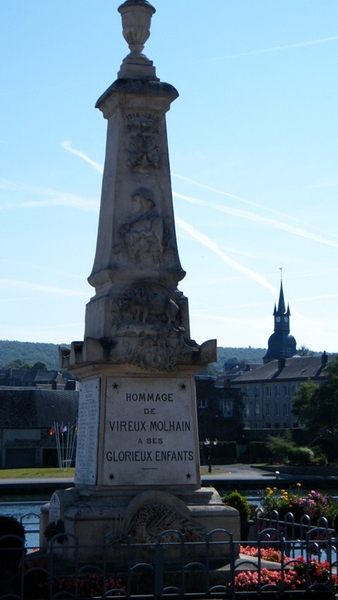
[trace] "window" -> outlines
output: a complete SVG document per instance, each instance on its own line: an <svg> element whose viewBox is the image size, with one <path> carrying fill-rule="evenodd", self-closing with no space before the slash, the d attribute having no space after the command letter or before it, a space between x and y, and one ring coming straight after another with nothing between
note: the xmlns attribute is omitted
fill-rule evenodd
<svg viewBox="0 0 338 600"><path fill-rule="evenodd" d="M283 416L289 416L289 404L285 403L283 405Z"/></svg>
<svg viewBox="0 0 338 600"><path fill-rule="evenodd" d="M259 404L257 403L255 403L254 408L254 412L255 416L259 416L260 412L259 408Z"/></svg>
<svg viewBox="0 0 338 600"><path fill-rule="evenodd" d="M274 386L274 396L277 397L279 396L279 391L278 386Z"/></svg>
<svg viewBox="0 0 338 600"><path fill-rule="evenodd" d="M270 416L270 405L271 404L267 403L265 405L265 416L268 417Z"/></svg>
<svg viewBox="0 0 338 600"><path fill-rule="evenodd" d="M271 397L271 386L267 386L266 389L266 395L267 397Z"/></svg>
<svg viewBox="0 0 338 600"><path fill-rule="evenodd" d="M233 416L233 401L229 399L222 399L220 402L220 413L222 417L228 418L232 418Z"/></svg>
<svg viewBox="0 0 338 600"><path fill-rule="evenodd" d="M284 397L289 396L289 387L288 385L284 385L283 388L284 396L286 396Z"/></svg>
<svg viewBox="0 0 338 600"><path fill-rule="evenodd" d="M205 398L198 398L197 401L197 407L200 409L204 409L208 407L208 400Z"/></svg>
<svg viewBox="0 0 338 600"><path fill-rule="evenodd" d="M260 387L256 386L254 388L254 396L257 397L259 396L259 388Z"/></svg>
<svg viewBox="0 0 338 600"><path fill-rule="evenodd" d="M274 416L277 416L275 417L279 416L280 412L279 414L279 404L275 403L274 408Z"/></svg>

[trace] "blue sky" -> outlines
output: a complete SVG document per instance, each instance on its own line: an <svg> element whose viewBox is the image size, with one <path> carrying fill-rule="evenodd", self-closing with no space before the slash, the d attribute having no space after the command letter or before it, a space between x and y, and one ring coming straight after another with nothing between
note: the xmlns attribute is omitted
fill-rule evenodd
<svg viewBox="0 0 338 600"><path fill-rule="evenodd" d="M299 344L317 350L338 351L338 123L337 114L338 0L166 0L153 0L156 10L145 52L156 67L158 78L175 86L181 94L171 107L167 120L176 225L181 263L187 274L179 288L189 297L191 334L198 343L216 337L220 346L265 347L273 328L273 309L279 289L282 267L285 300L291 304L291 331ZM11 0L3 7L0 25L0 48L2 76L0 122L0 339L61 343L83 339L85 306L94 291L87 282L94 259L107 122L93 105L115 78L128 49L121 33L121 21L116 0Z"/></svg>

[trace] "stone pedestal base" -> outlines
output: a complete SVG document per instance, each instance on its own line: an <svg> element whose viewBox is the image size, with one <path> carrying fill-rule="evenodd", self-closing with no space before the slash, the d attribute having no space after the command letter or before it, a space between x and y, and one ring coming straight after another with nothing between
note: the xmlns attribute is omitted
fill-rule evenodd
<svg viewBox="0 0 338 600"><path fill-rule="evenodd" d="M171 542L179 542L183 539L173 531L181 532L186 542L199 542L194 546L187 546L186 557L195 560L204 556L206 552L204 543L209 532L220 529L232 533L235 540L240 539L240 524L238 511L223 504L217 491L213 488L201 488L192 492L180 493L175 495L161 490L144 491L139 493L124 492L104 493L75 488L55 492L50 502L42 508L40 528L40 548L49 545L44 533L49 522L59 523L60 532L64 528L65 537L60 544L54 543L59 555L66 559L73 560L77 552L75 540L78 544L78 558L82 561L100 561L105 556L107 560L119 563L123 562L123 544L128 538L132 545L133 562L155 562L155 545L161 532L166 532L161 541L166 554L166 560L173 562L180 561L180 546L170 547ZM219 531L210 538L213 543L209 550L212 558L226 562L229 558L230 548L227 544L215 543L229 540L229 535ZM121 540L117 545L115 540ZM135 547L136 544L145 545Z"/></svg>

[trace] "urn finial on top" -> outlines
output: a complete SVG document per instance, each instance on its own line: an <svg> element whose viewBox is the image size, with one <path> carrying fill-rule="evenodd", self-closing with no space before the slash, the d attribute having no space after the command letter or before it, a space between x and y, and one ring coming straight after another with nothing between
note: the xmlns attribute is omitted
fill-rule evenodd
<svg viewBox="0 0 338 600"><path fill-rule="evenodd" d="M126 0L118 9L121 15L122 19L123 36L127 42L131 53L123 61L119 74L119 78L137 78L156 79L155 69L152 62L142 52L145 43L150 35L151 16L156 12L154 7L146 0Z"/></svg>
<svg viewBox="0 0 338 600"><path fill-rule="evenodd" d="M126 0L118 9L122 17L123 35L129 46L131 52L141 53L144 47L144 45L150 35L150 29L151 17L155 12L155 8L146 0Z"/></svg>

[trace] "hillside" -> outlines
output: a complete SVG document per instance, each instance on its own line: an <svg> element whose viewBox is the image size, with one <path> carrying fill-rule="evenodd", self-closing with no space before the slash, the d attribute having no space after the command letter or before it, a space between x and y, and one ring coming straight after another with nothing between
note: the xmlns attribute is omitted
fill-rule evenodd
<svg viewBox="0 0 338 600"><path fill-rule="evenodd" d="M45 362L50 370L58 369L58 345L49 343L37 343L13 341L4 340L0 340L0 368L2 368L10 362L17 359L29 363L33 364L38 361L42 361Z"/></svg>
<svg viewBox="0 0 338 600"><path fill-rule="evenodd" d="M250 346L245 348L237 347L217 347L217 363L222 365L228 360L236 358L236 360L240 362L243 361L253 363L263 363L263 356L266 354L267 350L266 348L254 348Z"/></svg>
<svg viewBox="0 0 338 600"><path fill-rule="evenodd" d="M42 361L46 363L49 369L58 369L58 344L22 342L16 341L0 340L0 368L4 368L9 362L17 359L29 363L33 364L38 361ZM235 358L239 361L245 360L249 362L262 363L262 359L267 349L255 348L249 347L246 348L218 347L217 352L217 363L212 365L212 371L221 371L224 363L230 359Z"/></svg>

